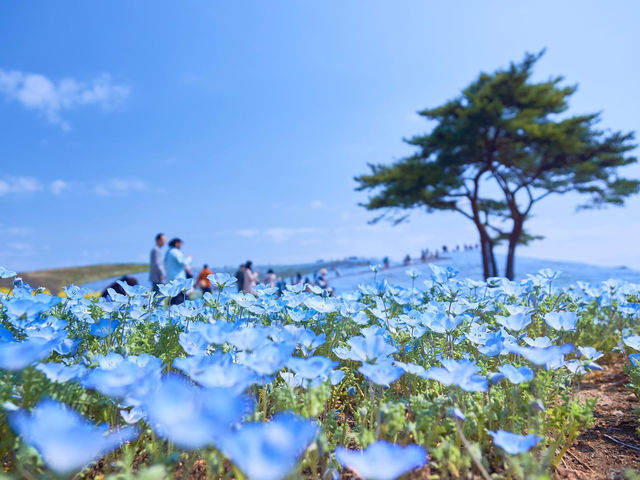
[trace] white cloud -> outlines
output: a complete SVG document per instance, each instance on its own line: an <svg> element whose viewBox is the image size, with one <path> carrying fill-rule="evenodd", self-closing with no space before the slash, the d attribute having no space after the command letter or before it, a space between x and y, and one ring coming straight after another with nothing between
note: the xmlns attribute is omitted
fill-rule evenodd
<svg viewBox="0 0 640 480"><path fill-rule="evenodd" d="M32 250L32 246L31 245L27 243L17 242L11 242L6 245L10 248L21 252L27 252Z"/></svg>
<svg viewBox="0 0 640 480"><path fill-rule="evenodd" d="M263 233L266 237L272 240L277 242L281 242L285 241L294 236L302 235L306 235L318 233L320 229L310 227L292 228L283 227L274 228L266 229Z"/></svg>
<svg viewBox="0 0 640 480"><path fill-rule="evenodd" d="M55 195L59 195L69 188L70 184L68 182L59 179L52 182L51 183L49 188L50 188L51 193Z"/></svg>
<svg viewBox="0 0 640 480"><path fill-rule="evenodd" d="M301 237L318 234L322 229L311 227L300 227L296 228L282 227L271 227L273 228L262 229L243 229L235 231L236 235L247 238L255 238L259 237L280 243L288 240L295 236Z"/></svg>
<svg viewBox="0 0 640 480"><path fill-rule="evenodd" d="M240 230L236 231L236 234L243 237L250 238L259 235L260 231L261 230L253 229L242 229L244 230Z"/></svg>
<svg viewBox="0 0 640 480"><path fill-rule="evenodd" d="M13 226L15 227L9 227L8 230L10 234L21 236L28 235L32 230L31 228L18 226Z"/></svg>
<svg viewBox="0 0 640 480"><path fill-rule="evenodd" d="M324 205L322 201L318 200L313 200L315 201L310 202L309 206L313 209L319 209L323 208Z"/></svg>
<svg viewBox="0 0 640 480"><path fill-rule="evenodd" d="M0 69L0 91L7 99L16 101L26 108L39 112L51 123L59 126L64 130L69 130L71 125L60 116L63 111L75 109L80 107L94 105L109 110L122 103L128 96L130 92L130 87L113 83L109 75L102 75L88 82L81 82L71 78L64 78L57 81L52 80L41 74L13 70L9 71Z"/></svg>
<svg viewBox="0 0 640 480"><path fill-rule="evenodd" d="M128 179L112 178L96 185L94 189L94 193L103 196L125 195L129 193L135 192L148 191L148 186L142 180Z"/></svg>
<svg viewBox="0 0 640 480"><path fill-rule="evenodd" d="M20 176L16 177L5 177L4 179L0 179L0 196L11 194L33 193L42 189L42 186L36 178L32 177L25 177Z"/></svg>

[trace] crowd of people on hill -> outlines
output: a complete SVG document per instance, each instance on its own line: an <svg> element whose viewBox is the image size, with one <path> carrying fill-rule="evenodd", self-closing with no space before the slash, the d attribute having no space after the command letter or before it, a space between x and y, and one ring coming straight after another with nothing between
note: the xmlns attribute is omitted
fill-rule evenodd
<svg viewBox="0 0 640 480"><path fill-rule="evenodd" d="M194 278L190 265L192 260L192 256L185 256L182 250L183 240L176 237L169 241L167 251L163 250L167 240L163 233L158 233L155 237L155 244L150 253L150 261L149 278L153 292L159 292L159 285L178 279ZM282 294L287 284L301 284L319 287L328 295L333 295L334 291L329 284L328 270L324 267L313 273L313 278L304 277L299 272L287 279L276 274L273 269L268 269L265 275L260 280L260 272L254 269L252 261L247 261L239 266L235 274L237 291L257 296L255 288L260 283L271 288L277 288L278 292ZM198 289L203 293L212 293L213 285L208 276L214 273L205 263L194 281L194 288ZM421 263L440 258L450 252L448 246L444 245L439 249L432 250L428 248L421 250L420 259ZM125 294L124 288L116 280L102 292L102 296L107 297L109 289L113 289L116 293ZM451 251L455 252L479 249L477 244L464 244L455 246ZM171 299L171 304L176 305L186 301L187 293L181 293ZM132 286L138 284L137 280L130 276L123 276L118 280ZM403 265L407 266L412 264L412 258L408 253L403 260ZM389 257L384 257L382 265L384 269L390 268ZM340 271L335 269L336 278L340 276Z"/></svg>
<svg viewBox="0 0 640 480"><path fill-rule="evenodd" d="M179 238L174 238L169 242L167 251L163 254L163 248L167 240L163 233L158 233L155 238L155 244L150 253L150 263L149 278L154 292L159 292L159 285L178 279L194 278L190 267L192 257L184 255L182 251L183 241ZM269 269L260 282L260 272L254 269L252 261L247 261L240 266L235 274L238 291L257 296L255 287L260 283L272 288L277 288L281 294L287 284L283 277L278 277L273 269ZM303 282L300 272L290 280L292 284L304 283L310 285L316 285L323 289L328 295L332 295L333 291L329 285L327 271L324 267L319 274L314 275L313 281L306 277ZM214 273L206 263L194 280L194 288L200 289L202 293L212 292L213 286L208 277ZM187 297L184 292L171 299L171 304L176 305L184 302ZM106 296L108 288L112 288L118 293L125 293L119 283L115 282L102 292ZM131 285L137 284L135 278L126 276L119 279Z"/></svg>

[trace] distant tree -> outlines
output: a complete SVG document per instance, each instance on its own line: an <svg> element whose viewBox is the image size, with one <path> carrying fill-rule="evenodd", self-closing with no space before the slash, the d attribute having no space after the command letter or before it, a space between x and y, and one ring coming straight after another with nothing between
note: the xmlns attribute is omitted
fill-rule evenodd
<svg viewBox="0 0 640 480"><path fill-rule="evenodd" d="M576 86L561 86L563 78L557 77L538 83L530 81L534 65L544 52L535 55L526 53L524 60L492 74L481 73L459 96L436 108L423 110L419 114L435 124L429 133L404 140L418 149L415 153L389 165L369 164L370 173L355 177L358 191L371 190L372 194L363 206L368 209L384 211L373 222L386 218L398 223L408 218L407 209L423 208L428 212L448 210L460 213L475 224L480 240L484 278L498 275L493 249L497 243L508 242L505 277L514 279L516 246L541 238L524 230L534 205L549 195L574 192L588 197L577 209L602 207L608 204L623 205L626 197L638 192L640 181L620 177L618 169L638 161L627 153L634 149L634 133L611 132L596 129L600 114L567 116L568 99L576 90Z"/></svg>

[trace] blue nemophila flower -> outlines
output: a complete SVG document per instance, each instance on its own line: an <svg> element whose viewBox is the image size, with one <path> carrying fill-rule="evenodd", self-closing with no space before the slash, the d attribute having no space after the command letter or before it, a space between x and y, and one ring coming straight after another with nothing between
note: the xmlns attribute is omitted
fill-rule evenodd
<svg viewBox="0 0 640 480"><path fill-rule="evenodd" d="M326 334L324 333L317 335L311 330L303 330L297 338L296 342L300 347L304 355L308 356L320 346L326 342Z"/></svg>
<svg viewBox="0 0 640 480"><path fill-rule="evenodd" d="M378 335L371 335L367 336L356 336L349 339L346 343L350 346L350 350L344 347L336 347L332 350L340 359L347 359L364 362L375 361L379 359L387 357L397 351L395 347L386 342L385 337Z"/></svg>
<svg viewBox="0 0 640 480"><path fill-rule="evenodd" d="M239 422L248 411L250 403L246 397L236 395L233 390L224 388L213 388L205 389L191 384L183 378L171 374L164 377L157 389L149 394L142 407L146 414L153 429L161 436L185 449L195 449L210 445L218 445L222 437L229 434L231 425Z"/></svg>
<svg viewBox="0 0 640 480"><path fill-rule="evenodd" d="M629 359L632 366L636 366L636 367L640 366L640 353L629 354Z"/></svg>
<svg viewBox="0 0 640 480"><path fill-rule="evenodd" d="M21 296L17 296L14 288L14 296L6 299L3 301L8 315L13 318L20 318L24 316L28 318L34 317L37 315L50 310L63 300L59 297L54 297L44 294Z"/></svg>
<svg viewBox="0 0 640 480"><path fill-rule="evenodd" d="M546 323L552 328L559 331L574 331L576 327L577 320L577 316L575 312L562 311L564 312L551 312L547 313L544 317Z"/></svg>
<svg viewBox="0 0 640 480"><path fill-rule="evenodd" d="M545 336L539 337L532 339L528 336L523 338L524 341L528 346L538 348L545 348L549 347L553 345L553 340Z"/></svg>
<svg viewBox="0 0 640 480"><path fill-rule="evenodd" d="M444 334L453 331L461 324L464 319L465 318L461 315L454 317L443 312L426 312L422 317L423 323L431 330L437 333Z"/></svg>
<svg viewBox="0 0 640 480"><path fill-rule="evenodd" d="M258 376L254 371L243 365L232 363L230 355L223 355L216 352L216 354L203 356L192 356L184 358L175 358L173 362L173 367L184 372L187 375L195 382L205 387L225 387L232 388L236 393L240 393L258 380Z"/></svg>
<svg viewBox="0 0 640 480"><path fill-rule="evenodd" d="M440 367L434 367L426 371L424 378L435 380L446 385L455 385L466 391L473 392L484 392L488 389L487 379L477 373L481 369L473 362L466 359L462 359L457 361L452 359L442 359L441 362L444 368Z"/></svg>
<svg viewBox="0 0 640 480"><path fill-rule="evenodd" d="M464 421L466 420L466 416L457 408L449 408L447 411L447 415L452 418Z"/></svg>
<svg viewBox="0 0 640 480"><path fill-rule="evenodd" d="M66 297L73 300L77 300L83 298L84 294L85 295L91 292L87 289L73 284L62 288L65 293Z"/></svg>
<svg viewBox="0 0 640 480"><path fill-rule="evenodd" d="M63 338L54 345L53 350L61 356L65 356L74 355L76 352L78 347L83 340L80 339L75 340L67 338Z"/></svg>
<svg viewBox="0 0 640 480"><path fill-rule="evenodd" d="M577 349L579 353L581 358L587 359L593 361L597 360L603 356L603 353L597 350L593 347L588 346L586 347L582 347L578 346Z"/></svg>
<svg viewBox="0 0 640 480"><path fill-rule="evenodd" d="M495 432L490 430L488 432L493 438L495 446L496 445L503 449L507 453L513 455L523 453L528 451L537 445L540 441L541 437L532 434L526 435L521 435L501 430Z"/></svg>
<svg viewBox="0 0 640 480"><path fill-rule="evenodd" d="M53 400L41 400L30 413L21 410L9 414L9 421L11 426L26 443L34 447L40 454L45 464L58 474L67 474L77 471L118 447L125 442L133 440L138 434L136 428L128 427L109 433L109 424L104 424L96 426L89 423L76 412Z"/></svg>
<svg viewBox="0 0 640 480"><path fill-rule="evenodd" d="M573 359L565 362L565 366L569 371L575 375L583 375L591 371L598 370L602 370L602 367L588 359L583 361L577 359Z"/></svg>
<svg viewBox="0 0 640 480"><path fill-rule="evenodd" d="M90 333L95 336L100 338L104 338L110 335L118 328L119 324L119 320L113 320L109 318L102 318L97 323L90 326Z"/></svg>
<svg viewBox="0 0 640 480"><path fill-rule="evenodd" d="M97 356L99 367L88 371L86 377L81 384L87 388L96 390L105 395L118 398L140 397L155 386L160 377L162 362L157 358L147 354L142 354L138 356L123 357L118 354L112 353L105 356Z"/></svg>
<svg viewBox="0 0 640 480"><path fill-rule="evenodd" d="M414 280L420 277L421 273L420 271L414 268L406 270L406 275L410 278Z"/></svg>
<svg viewBox="0 0 640 480"><path fill-rule="evenodd" d="M400 378L404 372L402 368L395 366L389 361L384 361L373 364L365 363L357 370L364 375L367 379L376 384L388 387L390 383L394 382Z"/></svg>
<svg viewBox="0 0 640 480"><path fill-rule="evenodd" d="M137 284L138 285L131 285L121 280L117 280L117 283L121 286L125 293L129 297L134 297L143 295L149 292L149 291L145 286Z"/></svg>
<svg viewBox="0 0 640 480"><path fill-rule="evenodd" d="M520 331L526 328L531 322L531 315L526 313L516 313L508 316L504 316L498 315L495 318L497 323L503 326L508 330L515 331Z"/></svg>
<svg viewBox="0 0 640 480"><path fill-rule="evenodd" d="M0 266L0 278L11 278L16 276L17 274L15 271L4 268L6 267Z"/></svg>
<svg viewBox="0 0 640 480"><path fill-rule="evenodd" d="M490 357L493 357L501 354L505 349L505 334L501 331L496 332L488 332L483 340L483 345L479 346L478 349L479 352Z"/></svg>
<svg viewBox="0 0 640 480"><path fill-rule="evenodd" d="M227 338L227 342L235 347L239 350L255 350L264 345L267 340L270 331L268 328L260 326L250 326L248 327L239 328L230 333Z"/></svg>
<svg viewBox="0 0 640 480"><path fill-rule="evenodd" d="M289 387L294 389L300 387L306 387L309 381L302 377L291 372L280 372L279 375L283 380Z"/></svg>
<svg viewBox="0 0 640 480"><path fill-rule="evenodd" d="M448 266L444 267L431 263L429 265L433 273L431 277L434 282L439 283L446 283L449 279L453 278L459 274L458 270Z"/></svg>
<svg viewBox="0 0 640 480"><path fill-rule="evenodd" d="M311 296L304 300L304 304L311 309L319 313L327 313L335 311L335 305L331 299L325 298L318 296ZM321 289L318 293L322 293Z"/></svg>
<svg viewBox="0 0 640 480"><path fill-rule="evenodd" d="M343 447L336 448L335 456L342 467L351 469L359 476L366 480L393 480L409 472L427 464L427 457L426 450L420 445L408 445L404 447L397 444L392 444L385 441L376 441L368 446L365 450L350 450Z"/></svg>
<svg viewBox="0 0 640 480"><path fill-rule="evenodd" d="M326 357L320 356L315 356L305 359L303 358L293 357L288 360L286 366L298 375L306 379L311 380L321 377L325 378L329 376L333 368L337 366L339 362L335 362Z"/></svg>
<svg viewBox="0 0 640 480"><path fill-rule="evenodd" d="M1 325L0 326L0 342L12 342L14 341L14 337L12 333L8 329Z"/></svg>
<svg viewBox="0 0 640 480"><path fill-rule="evenodd" d="M501 375L512 383L517 384L525 382L532 380L534 376L534 372L529 367L525 366L516 367L510 364L504 364L499 367L500 376Z"/></svg>
<svg viewBox="0 0 640 480"><path fill-rule="evenodd" d="M233 285L237 282L236 278L230 275L225 273L220 272L218 273L211 274L207 276L207 277L217 288L221 290L225 288L229 287Z"/></svg>
<svg viewBox="0 0 640 480"><path fill-rule="evenodd" d="M253 370L258 374L262 376L272 375L278 372L286 364L295 348L295 346L288 344L267 344L267 345L251 353L240 352L237 356L237 361Z"/></svg>
<svg viewBox="0 0 640 480"><path fill-rule="evenodd" d="M180 293L180 292L189 290L193 287L194 279L176 279L165 284L158 285L158 288L161 294L168 297L174 297Z"/></svg>
<svg viewBox="0 0 640 480"><path fill-rule="evenodd" d="M44 373L49 380L54 382L63 383L74 380L76 380L84 376L86 369L83 365L73 365L67 366L61 363L52 363L38 364L35 368L43 373Z"/></svg>
<svg viewBox="0 0 640 480"><path fill-rule="evenodd" d="M524 357L533 364L540 366L544 365L547 370L559 368L564 365L564 356L574 350L572 344L566 344L561 346L553 346L545 348L535 348L512 345L509 347L509 351Z"/></svg>
<svg viewBox="0 0 640 480"><path fill-rule="evenodd" d="M268 422L256 422L243 425L235 431L224 437L221 447L222 452L246 475L249 480L279 480L287 477L305 451L317 435L318 427L315 422L302 418L290 413L278 413Z"/></svg>
<svg viewBox="0 0 640 480"><path fill-rule="evenodd" d="M422 376L426 373L426 369L419 365L412 363L407 363L399 361L394 361L394 365L400 367L404 372L413 374L418 376Z"/></svg>
<svg viewBox="0 0 640 480"><path fill-rule="evenodd" d="M640 335L629 335L631 336L624 337L622 341L626 346L638 351L640 351Z"/></svg>
<svg viewBox="0 0 640 480"><path fill-rule="evenodd" d="M179 343L187 355L205 355L209 346L209 342L202 334L197 331L190 332L183 332L179 334Z"/></svg>
<svg viewBox="0 0 640 480"><path fill-rule="evenodd" d="M50 355L54 344L53 342L44 340L40 338L34 338L19 342L12 341L10 342L0 342L0 369L17 371L15 370L21 370L38 361L42 360Z"/></svg>

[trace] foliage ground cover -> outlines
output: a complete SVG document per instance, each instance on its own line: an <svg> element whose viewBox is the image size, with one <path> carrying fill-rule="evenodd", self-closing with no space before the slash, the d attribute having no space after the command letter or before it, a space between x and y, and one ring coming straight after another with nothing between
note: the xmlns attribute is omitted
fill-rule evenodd
<svg viewBox="0 0 640 480"><path fill-rule="evenodd" d="M614 352L630 354L627 367L635 393L640 392L638 365L640 286L611 280L596 286L582 283L564 289L553 285L559 273L546 269L518 283L494 277L485 282L457 279L455 270L432 265L433 274L424 281L416 270L406 271L412 286L403 289L378 280L375 266L371 282L339 297L328 297L314 286L293 285L278 296L276 289L259 288L257 297L236 292L230 275L212 275L217 291L169 308L166 299L192 287L189 280L164 284L156 297L144 287L124 285L126 296L111 292L108 299L86 298L82 288L66 287L66 298L52 297L16 279L12 293L0 295L0 458L8 478L88 477L98 472L108 478L164 478L197 465L209 478L242 478L272 480L290 477L337 478L349 471L367 479L393 479L420 468L437 477L549 478L581 431L592 425L596 398L579 394L580 379L600 368ZM0 268L0 274L9 277L14 273Z"/></svg>

